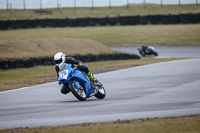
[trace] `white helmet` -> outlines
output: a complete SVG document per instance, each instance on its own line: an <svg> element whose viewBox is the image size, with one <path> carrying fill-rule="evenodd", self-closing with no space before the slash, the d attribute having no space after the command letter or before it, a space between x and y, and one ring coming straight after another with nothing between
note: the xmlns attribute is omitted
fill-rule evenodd
<svg viewBox="0 0 200 133"><path fill-rule="evenodd" d="M65 60L65 54L61 53L63 52L59 52L55 54L54 59L55 62L57 66L62 66L64 64Z"/></svg>

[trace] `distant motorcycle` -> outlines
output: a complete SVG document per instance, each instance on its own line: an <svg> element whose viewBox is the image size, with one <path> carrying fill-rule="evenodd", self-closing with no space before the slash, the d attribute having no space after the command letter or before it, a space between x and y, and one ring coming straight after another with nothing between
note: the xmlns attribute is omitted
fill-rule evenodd
<svg viewBox="0 0 200 133"><path fill-rule="evenodd" d="M153 55L154 56L158 56L158 54L155 50L154 47L150 46L142 46L138 48L139 54L144 57L145 56L149 55L149 56Z"/></svg>
<svg viewBox="0 0 200 133"><path fill-rule="evenodd" d="M75 97L81 101L85 101L88 98L94 96L99 99L103 99L106 95L106 92L102 84L98 81L99 83L99 85L95 85L91 82L89 78L84 72L80 71L77 67L73 67L73 65L71 64L65 64L65 65L62 71L60 73L59 71L59 76L58 81L62 84L63 84L66 89L71 92L72 92Z"/></svg>

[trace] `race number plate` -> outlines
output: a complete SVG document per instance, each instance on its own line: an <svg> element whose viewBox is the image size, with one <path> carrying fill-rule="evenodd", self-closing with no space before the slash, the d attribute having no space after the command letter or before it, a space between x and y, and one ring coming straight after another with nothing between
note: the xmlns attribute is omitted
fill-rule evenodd
<svg viewBox="0 0 200 133"><path fill-rule="evenodd" d="M65 71L60 72L60 77L63 79L67 79L68 75L68 70L63 70Z"/></svg>

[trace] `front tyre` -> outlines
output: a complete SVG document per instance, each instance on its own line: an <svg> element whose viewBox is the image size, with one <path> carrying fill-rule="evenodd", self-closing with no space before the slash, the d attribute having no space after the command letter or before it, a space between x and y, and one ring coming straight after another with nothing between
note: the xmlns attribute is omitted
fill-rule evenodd
<svg viewBox="0 0 200 133"><path fill-rule="evenodd" d="M80 84L79 83L80 89L78 88L74 82L72 82L69 86L70 89L74 96L81 101L85 101L86 99L86 94L84 90L84 87Z"/></svg>
<svg viewBox="0 0 200 133"><path fill-rule="evenodd" d="M103 99L106 95L106 92L103 86L98 86L99 88L98 89L98 93L94 96L99 99Z"/></svg>

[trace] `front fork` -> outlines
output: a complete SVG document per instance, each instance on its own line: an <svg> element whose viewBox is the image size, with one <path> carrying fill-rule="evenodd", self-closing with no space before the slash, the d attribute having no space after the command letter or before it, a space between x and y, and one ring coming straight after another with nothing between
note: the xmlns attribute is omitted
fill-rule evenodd
<svg viewBox="0 0 200 133"><path fill-rule="evenodd" d="M72 81L68 82L68 85L72 83L73 82L74 82L78 89L80 89L81 88L79 84L76 80L72 80ZM68 86L68 88L69 88L69 87Z"/></svg>

